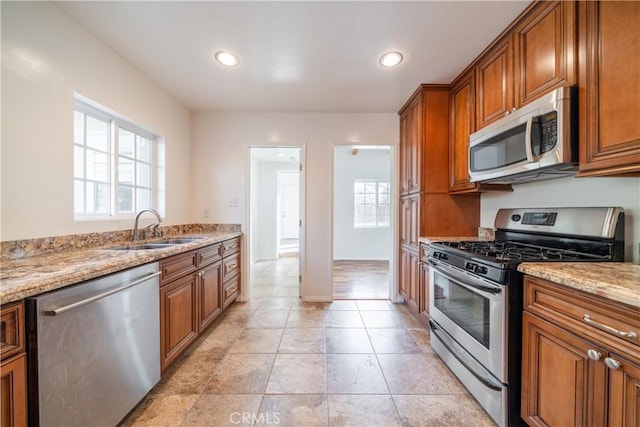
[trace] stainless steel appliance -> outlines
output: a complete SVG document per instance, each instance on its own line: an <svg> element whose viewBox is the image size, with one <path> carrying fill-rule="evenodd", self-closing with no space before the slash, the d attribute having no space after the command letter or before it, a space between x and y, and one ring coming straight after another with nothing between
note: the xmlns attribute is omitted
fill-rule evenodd
<svg viewBox="0 0 640 427"><path fill-rule="evenodd" d="M29 409L29 425L56 426L114 426L141 400L160 379L160 369L158 263L152 263L52 292L26 299Z"/></svg>
<svg viewBox="0 0 640 427"><path fill-rule="evenodd" d="M439 242L431 244L429 251L430 275L429 290L431 346L500 426L515 426L523 424L519 416L520 404L522 293L522 276L517 270L517 264L526 261L544 262L561 261L624 261L624 211L620 208L528 208L526 209L500 209L495 218L496 239L492 241Z"/></svg>
<svg viewBox="0 0 640 427"><path fill-rule="evenodd" d="M493 123L470 135L469 152L469 172L471 181L498 183L513 183L548 179L575 174L577 170L578 154L577 125L577 91L575 87L562 87L512 112Z"/></svg>

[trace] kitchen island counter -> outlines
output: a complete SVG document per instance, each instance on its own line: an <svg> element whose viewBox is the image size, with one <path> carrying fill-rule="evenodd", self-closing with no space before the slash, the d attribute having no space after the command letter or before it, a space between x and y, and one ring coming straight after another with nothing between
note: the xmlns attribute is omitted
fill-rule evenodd
<svg viewBox="0 0 640 427"><path fill-rule="evenodd" d="M584 292L627 304L640 309L640 263L594 262L571 262L545 263L525 262L518 265L518 270L528 275L551 281L558 284Z"/></svg>

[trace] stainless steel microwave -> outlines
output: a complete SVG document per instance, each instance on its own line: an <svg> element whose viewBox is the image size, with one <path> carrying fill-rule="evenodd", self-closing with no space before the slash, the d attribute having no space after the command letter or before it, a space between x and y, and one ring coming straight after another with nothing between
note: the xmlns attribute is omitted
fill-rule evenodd
<svg viewBox="0 0 640 427"><path fill-rule="evenodd" d="M578 167L577 112L577 87L561 87L511 113L471 135L469 146L469 173L471 182L504 183L515 183L549 179L575 174Z"/></svg>

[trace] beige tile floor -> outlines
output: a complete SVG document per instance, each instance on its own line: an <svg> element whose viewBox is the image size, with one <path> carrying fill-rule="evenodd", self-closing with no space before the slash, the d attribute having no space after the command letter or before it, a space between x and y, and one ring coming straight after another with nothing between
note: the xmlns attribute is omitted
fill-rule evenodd
<svg viewBox="0 0 640 427"><path fill-rule="evenodd" d="M258 297L254 296L250 302L233 304L172 366L150 393L121 424L125 426L225 426L261 425L301 427L312 426L494 426L492 421L429 347L429 332L414 319L404 306L381 300L336 301L332 303L304 303L293 297L280 296ZM286 278L280 275L286 267L272 267L274 289L285 287Z"/></svg>

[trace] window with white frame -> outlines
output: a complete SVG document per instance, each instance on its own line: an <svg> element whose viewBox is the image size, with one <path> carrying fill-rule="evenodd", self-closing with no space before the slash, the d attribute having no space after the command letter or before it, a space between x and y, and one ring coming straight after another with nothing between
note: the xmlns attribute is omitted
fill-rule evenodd
<svg viewBox="0 0 640 427"><path fill-rule="evenodd" d="M74 218L79 219L113 219L130 217L138 211L147 208L158 208L155 203L157 188L157 136L141 130L136 125L108 112L76 100L74 108Z"/></svg>
<svg viewBox="0 0 640 427"><path fill-rule="evenodd" d="M390 225L390 183L387 181L363 180L355 180L354 185L354 228L388 228Z"/></svg>

